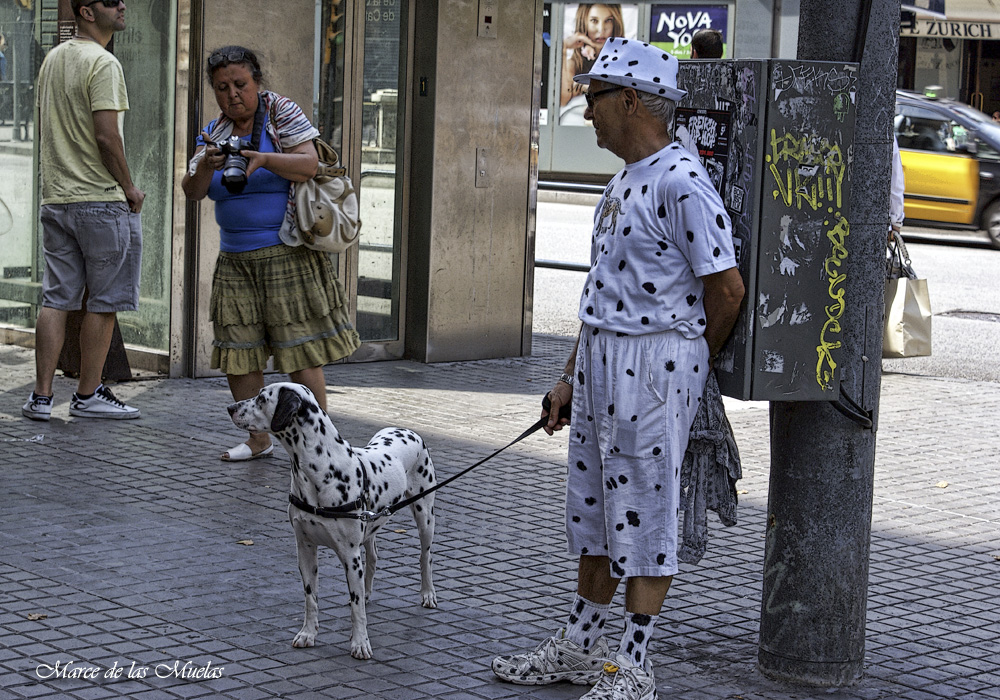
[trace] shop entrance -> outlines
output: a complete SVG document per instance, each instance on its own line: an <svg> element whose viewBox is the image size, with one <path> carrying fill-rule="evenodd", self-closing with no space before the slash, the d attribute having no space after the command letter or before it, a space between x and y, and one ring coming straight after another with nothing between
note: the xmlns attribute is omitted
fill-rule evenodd
<svg viewBox="0 0 1000 700"><path fill-rule="evenodd" d="M336 0L323 3L317 55L317 121L323 135L338 149L359 192L362 225L359 244L348 251L340 262L341 278L348 292L356 326L364 345L353 357L353 361L402 357L403 347L403 249L406 149L405 88L408 29L406 0Z"/></svg>
<svg viewBox="0 0 1000 700"><path fill-rule="evenodd" d="M964 75L963 95L968 95L967 102L972 106L988 114L1000 110L1000 41L982 41L966 41L964 64L966 68Z"/></svg>

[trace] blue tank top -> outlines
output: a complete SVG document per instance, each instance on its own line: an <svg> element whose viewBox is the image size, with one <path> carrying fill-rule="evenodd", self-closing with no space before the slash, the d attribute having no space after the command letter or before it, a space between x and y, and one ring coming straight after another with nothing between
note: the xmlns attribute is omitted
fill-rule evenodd
<svg viewBox="0 0 1000 700"><path fill-rule="evenodd" d="M220 229L220 249L224 252L244 252L280 244L279 232L285 216L289 193L290 181L262 168L258 168L250 176L243 192L237 195L231 194L222 184L222 171L215 171L207 196L215 202L215 216ZM264 153L276 152L266 129L262 129L259 152ZM207 128L210 133L214 123Z"/></svg>

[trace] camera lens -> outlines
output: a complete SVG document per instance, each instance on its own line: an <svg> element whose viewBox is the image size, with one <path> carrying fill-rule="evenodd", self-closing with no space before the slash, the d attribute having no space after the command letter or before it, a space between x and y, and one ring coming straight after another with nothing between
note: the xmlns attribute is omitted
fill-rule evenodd
<svg viewBox="0 0 1000 700"><path fill-rule="evenodd" d="M222 183L231 194L241 194L245 187L247 182L247 169L249 161L247 157L240 155L239 150L249 146L238 137L234 136L220 144L220 148L226 156L222 173Z"/></svg>
<svg viewBox="0 0 1000 700"><path fill-rule="evenodd" d="M240 194L245 188L247 181L247 172L248 159L239 155L230 155L226 159L222 173L222 183L231 194Z"/></svg>

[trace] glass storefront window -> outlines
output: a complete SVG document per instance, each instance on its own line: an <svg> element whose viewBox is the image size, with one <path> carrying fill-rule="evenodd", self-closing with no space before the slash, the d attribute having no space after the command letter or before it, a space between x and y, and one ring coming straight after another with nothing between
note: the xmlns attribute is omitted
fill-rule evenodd
<svg viewBox="0 0 1000 700"><path fill-rule="evenodd" d="M176 0L166 2L131 4L126 7L127 30L116 34L109 47L122 63L129 92L130 109L125 118L125 150L133 180L146 194L142 217L144 237L139 311L118 314L124 343L166 352L169 341L170 256L173 191L173 146ZM60 5L64 5L63 16L72 16L69 0L0 3L0 31L3 35L0 86L0 211L0 325L31 329L37 316L44 264L38 215L38 162L35 124L34 91L38 70L46 52L58 43ZM63 35L72 33L71 23L61 27Z"/></svg>
<svg viewBox="0 0 1000 700"><path fill-rule="evenodd" d="M36 10L27 9L18 3L9 2L0 4L0 90L0 213L0 324L21 327L33 325L37 309L35 304L40 292L39 246L35 242L35 221L37 217L37 194L33 184L37 178L34 151L35 120L34 115L34 82L40 55L37 37Z"/></svg>
<svg viewBox="0 0 1000 700"><path fill-rule="evenodd" d="M363 82L363 102L361 132L361 183L359 194L362 225L358 255L357 304L357 327L363 341L390 341L398 338L400 294L399 281L401 228L398 219L403 178L397 177L399 117L403 106L400 97L400 76L404 72L400 49L404 30L402 2L397 0L366 0Z"/></svg>

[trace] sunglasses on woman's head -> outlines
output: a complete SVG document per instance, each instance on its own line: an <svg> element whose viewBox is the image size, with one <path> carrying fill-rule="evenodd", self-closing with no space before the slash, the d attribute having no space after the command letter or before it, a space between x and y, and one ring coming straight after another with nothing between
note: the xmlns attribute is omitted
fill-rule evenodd
<svg viewBox="0 0 1000 700"><path fill-rule="evenodd" d="M224 63L239 63L250 59L245 51L240 50L227 53L216 53L211 55L208 60L209 67L214 67ZM106 2L108 0L101 0Z"/></svg>

